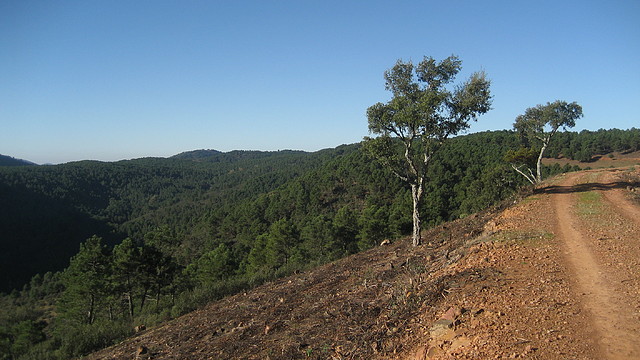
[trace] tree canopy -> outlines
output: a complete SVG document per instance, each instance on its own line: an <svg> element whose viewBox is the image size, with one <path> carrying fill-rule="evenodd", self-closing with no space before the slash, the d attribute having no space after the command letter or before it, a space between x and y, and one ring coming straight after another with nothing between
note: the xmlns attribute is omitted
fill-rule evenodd
<svg viewBox="0 0 640 360"><path fill-rule="evenodd" d="M513 151L507 154L506 159L516 171L522 175L530 182L535 185L542 181L542 159L545 151L549 145L552 138L560 128L565 129L574 127L577 119L583 116L582 111L582 107L575 102L569 103L565 101L557 100L551 103L549 102L545 105L540 104L534 107L526 109L525 113L516 117L513 127L521 136L524 145L521 149ZM536 163L536 172L534 176L531 166L533 163L534 149L539 149Z"/></svg>
<svg viewBox="0 0 640 360"><path fill-rule="evenodd" d="M428 167L433 155L447 138L468 128L470 121L476 120L478 116L489 111L491 106L490 83L483 71L473 73L466 81L453 87L448 86L460 71L462 63L458 57L453 55L439 62L431 57L425 57L418 65L400 60L390 69L384 73L385 89L392 92L392 99L385 103L378 102L367 109L369 132L379 136L375 138L365 138L365 144L370 154L384 164L399 178L410 185L413 204L413 243L418 246L421 241L419 208L423 197L424 185Z"/></svg>

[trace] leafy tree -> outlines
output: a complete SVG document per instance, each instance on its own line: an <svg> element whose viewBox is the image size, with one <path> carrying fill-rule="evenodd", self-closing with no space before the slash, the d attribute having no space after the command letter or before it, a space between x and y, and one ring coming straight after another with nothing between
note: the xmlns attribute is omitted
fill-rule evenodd
<svg viewBox="0 0 640 360"><path fill-rule="evenodd" d="M504 155L504 160L509 163L514 170L526 178L530 183L535 185L537 181L536 175L534 174L532 169L536 166L537 159L536 161L537 152L535 148L523 146L516 150L510 150Z"/></svg>
<svg viewBox="0 0 640 360"><path fill-rule="evenodd" d="M357 243L359 250L365 250L373 246L378 243L386 237L390 235L388 228L389 216L387 207L383 206L369 205L363 212L359 220L358 226L360 230Z"/></svg>
<svg viewBox="0 0 640 360"><path fill-rule="evenodd" d="M246 273L255 275L256 274L263 270L267 270L266 267L267 260L266 255L266 246L268 239L267 233L257 236L254 242L252 247L247 256L245 270Z"/></svg>
<svg viewBox="0 0 640 360"><path fill-rule="evenodd" d="M483 71L473 73L467 81L452 88L447 87L454 79L461 69L461 60L455 56L451 56L439 62L430 57L425 57L418 65L398 60L394 67L385 72L386 89L392 92L393 98L386 103L377 103L367 109L369 132L380 136L373 138L365 138L365 145L371 155L390 168L397 177L410 185L413 204L413 244L417 247L421 242L420 205L422 201L427 171L433 155L448 138L468 128L470 122L491 109L490 82ZM392 137L401 140L399 145Z"/></svg>
<svg viewBox="0 0 640 360"><path fill-rule="evenodd" d="M358 249L356 239L359 231L358 224L358 219L356 214L350 207L344 206L339 209L333 219L334 235L337 242L346 254L356 253Z"/></svg>
<svg viewBox="0 0 640 360"><path fill-rule="evenodd" d="M144 246L139 248L139 260L140 266L137 275L137 281L140 291L140 312L144 308L148 296L151 291L155 292L156 305L160 300L160 296L163 289L171 285L177 272L178 268L172 258L163 254L160 250L152 246Z"/></svg>
<svg viewBox="0 0 640 360"><path fill-rule="evenodd" d="M535 185L542 181L542 158L553 137L557 132L561 128L565 129L574 127L577 119L583 116L582 111L582 107L575 102L569 103L565 101L557 100L552 103L548 102L545 106L540 104L534 107L526 109L525 113L516 117L513 127L520 133L524 141L534 145L529 149L525 148L508 154L506 158L511 164L514 170L523 175L530 182ZM540 149L536 161L536 170L535 177L530 166L532 162L533 151L534 147Z"/></svg>
<svg viewBox="0 0 640 360"><path fill-rule="evenodd" d="M292 260L300 264L319 263L336 259L344 255L344 252L339 244L338 244L334 235L334 228L331 220L326 215L319 215L310 219L300 230L300 243L299 247L301 252L293 255ZM294 257L298 254L298 258Z"/></svg>
<svg viewBox="0 0 640 360"><path fill-rule="evenodd" d="M293 252L293 247L296 245L298 238L297 232L294 225L288 219L280 219L272 224L269 229L265 246L265 254L267 265L275 269L288 263Z"/></svg>
<svg viewBox="0 0 640 360"><path fill-rule="evenodd" d="M141 263L140 249L134 245L132 239L127 238L113 249L113 281L116 288L123 296L127 302L129 315L133 320L135 312L135 307L134 300L139 287Z"/></svg>
<svg viewBox="0 0 640 360"><path fill-rule="evenodd" d="M225 244L220 244L217 248L202 255L195 264L195 277L198 282L202 284L207 284L227 278L233 273L233 267L231 251Z"/></svg>
<svg viewBox="0 0 640 360"><path fill-rule="evenodd" d="M107 295L109 291L108 277L110 272L108 251L102 243L102 239L94 235L80 246L80 252L72 258L69 266L62 275L62 282L65 288L60 303L60 311L64 317L73 320L79 320L84 323L91 324L95 321L98 307Z"/></svg>

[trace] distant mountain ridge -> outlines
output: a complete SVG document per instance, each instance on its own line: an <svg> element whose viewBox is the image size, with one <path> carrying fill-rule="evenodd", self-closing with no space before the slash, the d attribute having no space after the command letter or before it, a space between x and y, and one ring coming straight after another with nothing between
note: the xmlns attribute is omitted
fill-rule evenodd
<svg viewBox="0 0 640 360"><path fill-rule="evenodd" d="M274 190L296 177L318 168L338 154L356 151L356 145L310 153L289 151L260 152L256 151L234 151L225 153L214 150L197 150L166 158L143 158L110 162L86 160L47 166L0 166L0 266L0 292L20 287L36 273L62 270L77 251L80 243L95 234L103 238L107 244L114 245L127 235L140 240L146 233L163 226L173 226L199 244L192 248L202 247L206 237L188 222L203 223L212 211L218 211Z"/></svg>
<svg viewBox="0 0 640 360"><path fill-rule="evenodd" d="M212 149L198 149L200 150L186 151L172 156L169 158L179 159L183 159L187 160L189 159L193 160L202 159L222 154L220 151Z"/></svg>
<svg viewBox="0 0 640 360"><path fill-rule="evenodd" d="M298 154L309 154L305 151L291 150L268 151L248 150L235 150L227 152L223 152L212 149L199 149L201 150L186 151L170 157L170 159L188 160L197 161L218 162L222 161L226 162L244 160L251 160L269 157L275 155Z"/></svg>
<svg viewBox="0 0 640 360"><path fill-rule="evenodd" d="M0 166L23 166L38 165L34 163L26 160L15 158L10 156L2 155L0 153Z"/></svg>

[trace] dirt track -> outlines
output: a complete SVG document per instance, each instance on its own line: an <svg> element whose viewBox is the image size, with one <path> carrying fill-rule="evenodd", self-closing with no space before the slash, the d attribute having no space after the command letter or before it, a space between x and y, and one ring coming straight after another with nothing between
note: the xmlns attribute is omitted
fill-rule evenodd
<svg viewBox="0 0 640 360"><path fill-rule="evenodd" d="M482 258L503 275L496 283L484 280L478 292L478 283L468 283L448 300L443 308L458 309L482 309L501 316L458 316L452 340L432 339L408 359L491 359L496 358L565 359L640 359L640 219L638 202L629 200L640 191L640 168L596 170L560 176L538 190L536 194L507 209L487 223L481 245L469 248L469 254L452 268L457 271L482 267ZM468 345L461 348L459 339L464 339Z"/></svg>
<svg viewBox="0 0 640 360"><path fill-rule="evenodd" d="M556 208L558 220L558 232L566 248L565 258L569 263L576 280L582 304L589 312L599 338L598 343L602 355L609 359L633 359L640 358L640 325L637 314L638 308L638 267L629 269L628 265L636 263L640 256L638 249L640 234L638 227L640 223L638 207L632 204L625 196L622 189L617 188L612 172L598 171L598 172L571 174L563 180L561 186L555 188L553 199ZM591 212L581 210L577 195L586 191L591 191L595 194L604 194L603 201L595 205L597 209ZM605 239L614 244L602 246L597 243ZM586 182L585 178L595 178L596 182ZM607 259L615 259L613 263Z"/></svg>

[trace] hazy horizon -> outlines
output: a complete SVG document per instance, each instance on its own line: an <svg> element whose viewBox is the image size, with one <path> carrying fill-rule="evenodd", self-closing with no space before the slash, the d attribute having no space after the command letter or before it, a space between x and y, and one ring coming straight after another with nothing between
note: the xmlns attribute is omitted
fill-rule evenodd
<svg viewBox="0 0 640 360"><path fill-rule="evenodd" d="M417 1L320 2L276 2L251 1L182 3L163 0L151 3L123 1L97 2L60 1L47 3L11 0L0 3L0 105L0 153L38 163L60 163L87 159L107 161L154 156L167 157L190 149L251 150L272 151L282 149L313 151L358 142L368 134L365 110L374 103L387 101L391 94L384 89L383 73L399 59L417 61L428 55L440 60L454 53L462 60L463 70L454 83L463 82L473 71L484 70L492 81L493 109L471 126L470 132L510 129L515 118L527 108L555 100L576 101L584 108L584 116L573 130L609 128L627 129L640 124L634 105L640 97L640 72L636 66L640 57L640 3L624 1L542 1L538 2L462 1L440 3Z"/></svg>

